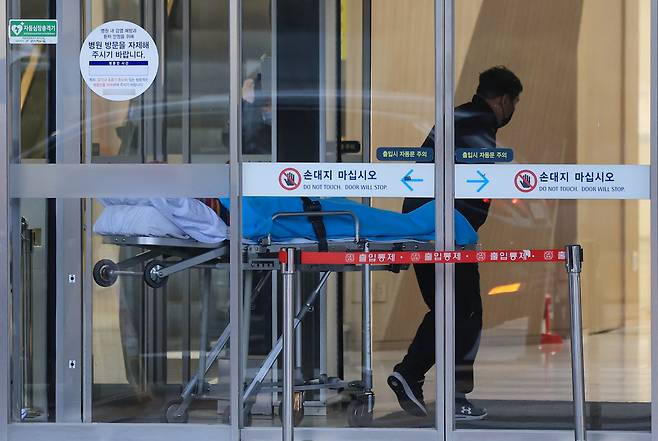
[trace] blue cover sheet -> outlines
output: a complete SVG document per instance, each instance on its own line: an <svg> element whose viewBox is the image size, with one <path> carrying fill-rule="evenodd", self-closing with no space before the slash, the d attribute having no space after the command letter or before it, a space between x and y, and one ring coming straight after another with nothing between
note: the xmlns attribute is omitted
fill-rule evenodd
<svg viewBox="0 0 658 441"><path fill-rule="evenodd" d="M433 200L413 211L406 214L370 207L345 198L328 198L324 199L310 198L314 200L319 200L323 211L351 211L360 219L360 236L372 240L388 241L393 240L435 240L435 204ZM274 241L281 242L301 238L316 240L312 226L307 217L297 217L279 218L273 223L271 219L274 214L281 212L304 212L303 203L300 197L244 197L243 202L243 238L258 241L271 233ZM354 223L350 216L331 216L323 218L328 239L340 239L354 236ZM476 244L478 240L478 235L462 214L455 210L455 243L460 246ZM221 203L229 209L229 199L222 198Z"/></svg>

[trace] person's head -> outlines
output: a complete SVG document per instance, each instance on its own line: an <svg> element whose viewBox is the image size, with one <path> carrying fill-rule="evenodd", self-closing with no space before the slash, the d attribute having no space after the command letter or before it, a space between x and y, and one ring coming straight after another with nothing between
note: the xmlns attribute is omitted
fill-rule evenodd
<svg viewBox="0 0 658 441"><path fill-rule="evenodd" d="M511 119L523 88L522 84L518 77L511 71L503 66L495 66L481 73L479 77L479 83L476 94L486 101L495 114L498 121L498 126L502 127L508 123Z"/></svg>

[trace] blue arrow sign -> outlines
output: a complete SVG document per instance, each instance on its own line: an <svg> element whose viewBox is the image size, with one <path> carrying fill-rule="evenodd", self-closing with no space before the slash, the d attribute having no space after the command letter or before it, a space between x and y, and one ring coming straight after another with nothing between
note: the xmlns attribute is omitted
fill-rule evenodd
<svg viewBox="0 0 658 441"><path fill-rule="evenodd" d="M410 191L414 191L413 187L409 184L411 183L416 182L422 182L425 180L421 178L412 178L411 176L413 172L413 168L407 172L407 173L401 180L401 181Z"/></svg>
<svg viewBox="0 0 658 441"><path fill-rule="evenodd" d="M483 179L470 179L465 182L470 183L472 183L481 184L479 188L475 192L480 192L490 181L490 180L486 178L485 174L478 170L477 171L478 175Z"/></svg>

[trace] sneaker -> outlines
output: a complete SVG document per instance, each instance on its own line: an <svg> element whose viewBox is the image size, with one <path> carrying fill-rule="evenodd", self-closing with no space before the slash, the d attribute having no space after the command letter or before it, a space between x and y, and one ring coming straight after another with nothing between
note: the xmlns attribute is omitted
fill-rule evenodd
<svg viewBox="0 0 658 441"><path fill-rule="evenodd" d="M408 381L398 372L394 372L387 378L387 383L396 395L400 406L409 414L420 417L424 417L428 415L425 405L423 395L422 388L424 381L424 377L419 381Z"/></svg>
<svg viewBox="0 0 658 441"><path fill-rule="evenodd" d="M465 398L456 398L455 405L455 420L480 420L484 419L487 415L487 409L476 406L469 401Z"/></svg>

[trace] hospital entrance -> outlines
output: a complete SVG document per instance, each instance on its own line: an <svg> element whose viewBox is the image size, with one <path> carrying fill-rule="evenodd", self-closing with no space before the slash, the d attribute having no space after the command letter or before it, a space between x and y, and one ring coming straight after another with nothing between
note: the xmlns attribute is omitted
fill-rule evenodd
<svg viewBox="0 0 658 441"><path fill-rule="evenodd" d="M0 60L4 67L1 165L8 179L0 187L0 281L7 295L0 309L1 408L0 440L96 439L365 440L652 440L654 350L658 229L656 204L658 4L657 0L116 0L1 0L7 43Z"/></svg>

